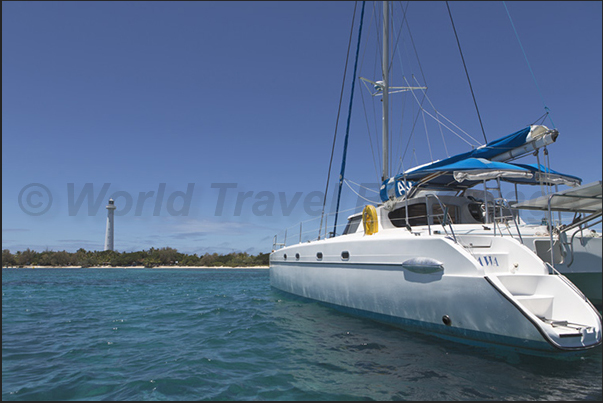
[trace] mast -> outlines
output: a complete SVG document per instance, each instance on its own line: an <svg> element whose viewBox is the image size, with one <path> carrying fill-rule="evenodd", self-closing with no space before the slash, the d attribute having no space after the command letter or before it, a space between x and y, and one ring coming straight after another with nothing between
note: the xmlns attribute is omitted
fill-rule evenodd
<svg viewBox="0 0 603 403"><path fill-rule="evenodd" d="M388 126L388 94L389 90L388 85L389 46L389 6L388 1L383 1L383 49L382 72L383 88L382 97L382 136L383 158L383 166L382 181L386 181L389 177L388 145L388 135L389 131Z"/></svg>

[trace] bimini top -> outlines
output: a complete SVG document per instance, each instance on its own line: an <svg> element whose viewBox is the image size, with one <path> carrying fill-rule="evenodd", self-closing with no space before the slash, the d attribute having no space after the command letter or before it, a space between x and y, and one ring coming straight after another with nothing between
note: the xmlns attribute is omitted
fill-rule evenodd
<svg viewBox="0 0 603 403"><path fill-rule="evenodd" d="M579 186L582 182L582 179L578 177L561 173L546 167L541 164L523 164L515 163L514 165L527 169L533 174L533 178L501 178L504 180L512 183L534 185L539 185L542 181L542 184L550 186L555 185L565 185L573 187Z"/></svg>
<svg viewBox="0 0 603 403"><path fill-rule="evenodd" d="M590 213L599 213L603 210L602 193L602 181L598 181L586 185L557 192L550 195L540 197L522 202L512 204L513 208L532 210L548 210L550 202L551 211Z"/></svg>
<svg viewBox="0 0 603 403"><path fill-rule="evenodd" d="M480 182L491 179L500 178L519 178L532 179L533 173L528 169L512 164L487 160L482 158L467 158L467 159L436 167L429 165L401 175L403 178L405 174L407 180L429 183L432 185L444 185L448 187L453 186L453 182L460 184L464 182ZM458 186L464 188L472 186L476 184L474 183Z"/></svg>
<svg viewBox="0 0 603 403"><path fill-rule="evenodd" d="M512 164L487 160L482 158L467 158L463 160L453 162L446 165L432 164L425 165L398 175L382 183L380 194L382 201L386 201L391 197L401 197L412 188L428 187L432 189L451 190L460 190L470 188L486 180L497 178L523 178L527 180L533 178L533 173L528 169Z"/></svg>

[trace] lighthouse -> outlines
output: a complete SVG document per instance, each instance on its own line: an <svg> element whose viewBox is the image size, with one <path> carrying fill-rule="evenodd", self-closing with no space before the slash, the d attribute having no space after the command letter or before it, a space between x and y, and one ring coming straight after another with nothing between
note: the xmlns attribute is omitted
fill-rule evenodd
<svg viewBox="0 0 603 403"><path fill-rule="evenodd" d="M105 251L109 250L114 251L114 212L116 208L114 204L114 200L109 198L109 204L105 207L108 211L106 229L105 244L104 249Z"/></svg>

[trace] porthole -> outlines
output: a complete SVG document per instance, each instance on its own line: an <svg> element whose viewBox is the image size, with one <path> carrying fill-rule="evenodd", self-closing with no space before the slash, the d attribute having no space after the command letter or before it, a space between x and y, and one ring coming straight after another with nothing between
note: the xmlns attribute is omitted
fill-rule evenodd
<svg viewBox="0 0 603 403"><path fill-rule="evenodd" d="M300 257L300 255L301 254L297 253L296 252L295 257L298 261Z"/></svg>
<svg viewBox="0 0 603 403"><path fill-rule="evenodd" d="M320 260L324 257L323 256L322 252L317 252L316 255L317 259Z"/></svg>
<svg viewBox="0 0 603 403"><path fill-rule="evenodd" d="M284 254L283 257L286 261L287 258L287 254Z"/></svg>
<svg viewBox="0 0 603 403"><path fill-rule="evenodd" d="M344 260L348 260L350 256L349 252L347 251L343 251L341 254L341 258Z"/></svg>

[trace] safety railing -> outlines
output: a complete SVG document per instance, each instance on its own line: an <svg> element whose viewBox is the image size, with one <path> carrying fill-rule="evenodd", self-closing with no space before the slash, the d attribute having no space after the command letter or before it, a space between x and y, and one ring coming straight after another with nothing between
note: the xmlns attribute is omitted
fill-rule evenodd
<svg viewBox="0 0 603 403"><path fill-rule="evenodd" d="M314 221L318 221L321 217L317 217L304 221L302 221L298 224L288 227L284 231L283 242L278 242L278 235L275 235L273 239L273 245L272 249L273 251L287 246L288 236L289 234L289 244L295 243L295 241L291 242L291 234L293 234L294 239L299 241L299 243L331 238L337 236L335 232L327 230L328 220L328 216L334 216L334 212L329 214L325 214L324 224L321 228L320 225L312 226L308 224ZM337 225L336 231L343 230L347 224L347 222ZM355 207L350 209L340 211L339 213L344 213L353 211L358 209L360 207ZM311 234L317 234L318 232L319 235L312 236ZM299 226L299 232L295 231Z"/></svg>
<svg viewBox="0 0 603 403"><path fill-rule="evenodd" d="M453 238L455 243L458 243L452 225L452 220L448 212L448 206L445 205L436 194L430 193L426 193L426 198L432 197L435 198L439 205L442 212L443 211L441 224L445 231L447 236L448 234L446 228L446 224L448 224ZM431 229L432 216L440 216L438 215L434 215L430 213L431 209L427 208L428 220L427 220L429 236L432 234Z"/></svg>
<svg viewBox="0 0 603 403"><path fill-rule="evenodd" d="M498 198L494 200L494 204L493 208L494 212L493 222L494 226L494 234L496 237L496 231L497 227L501 237L503 235L503 231L499 225L504 224L507 229L509 236L513 237L508 225L509 221L512 221L514 224L520 241L523 245L523 240L517 219L517 216L513 212L506 198ZM509 215L505 215L505 210L509 212Z"/></svg>

